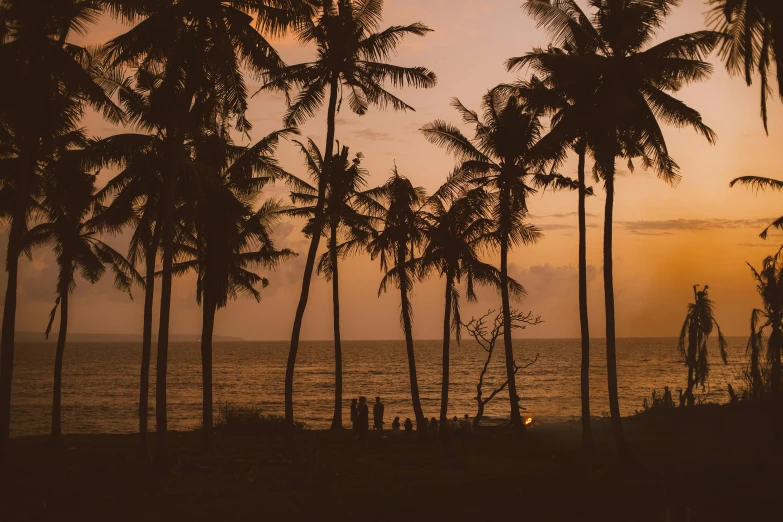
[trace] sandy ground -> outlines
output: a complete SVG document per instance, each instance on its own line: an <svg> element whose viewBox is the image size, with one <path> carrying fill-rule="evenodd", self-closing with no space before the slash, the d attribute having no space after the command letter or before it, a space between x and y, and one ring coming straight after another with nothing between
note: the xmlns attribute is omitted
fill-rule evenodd
<svg viewBox="0 0 783 522"><path fill-rule="evenodd" d="M138 453L136 436L84 435L65 436L62 448L53 448L46 438L15 439L0 478L0 521L28 520L77 521L328 520L398 521L593 520L666 521L783 520L781 445L773 443L772 409L759 407L706 405L690 410L652 412L623 421L639 465L628 468L617 463L607 420L595 420L596 447L591 453L579 452L579 427L576 423L535 426L522 441L501 428L481 429L472 436L448 441L370 437L358 441L349 434L307 431L292 438L272 435L216 436L213 453L204 454L199 433L171 433L169 466L160 467Z"/></svg>

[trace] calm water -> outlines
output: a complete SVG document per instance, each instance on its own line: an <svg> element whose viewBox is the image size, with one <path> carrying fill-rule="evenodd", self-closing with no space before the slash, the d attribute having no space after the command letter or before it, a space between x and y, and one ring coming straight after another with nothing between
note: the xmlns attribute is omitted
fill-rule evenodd
<svg viewBox="0 0 783 522"><path fill-rule="evenodd" d="M138 386L141 345L116 343L73 343L66 347L63 383L63 430L67 433L132 433L137 427ZM576 339L515 340L515 350L519 363L540 355L537 363L521 373L517 381L527 414L546 422L580 417L579 380L580 341ZM216 343L214 358L214 396L216 405L226 401L240 405L259 405L266 413L282 414L287 342ZM389 422L394 416L413 417L410 401L406 351L403 341L344 342L344 389L346 422L351 396L383 397ZM683 387L686 375L676 351L676 339L619 339L618 366L621 408L624 414L634 413L654 388ZM45 434L49 432L54 344L25 343L17 346L13 394L12 436ZM300 348L295 379L295 415L313 427L329 427L333 406L333 348L329 342L304 342ZM170 430L196 429L200 423L200 350L197 343L174 343L170 348L168 400ZM452 348L449 415L475 414L475 387L486 353L470 341ZM439 415L441 347L439 341L418 341L416 345L421 399L427 417ZM726 383L735 382L744 360L745 338L729 338L729 366L721 365L716 349L707 391L708 401L727 401ZM603 340L594 340L591 382L593 416L600 416L609 410L606 393ZM505 379L502 346L496 353L485 381L485 396ZM507 416L507 397L501 393L486 409L487 416ZM151 415L150 426L154 427L155 356L153 352L150 391Z"/></svg>

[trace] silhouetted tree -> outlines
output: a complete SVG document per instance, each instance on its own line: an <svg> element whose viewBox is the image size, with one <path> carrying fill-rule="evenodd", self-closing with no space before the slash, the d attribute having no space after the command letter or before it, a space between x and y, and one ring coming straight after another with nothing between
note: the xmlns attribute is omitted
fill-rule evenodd
<svg viewBox="0 0 783 522"><path fill-rule="evenodd" d="M348 146L338 147L338 152L332 156L329 178L326 182L325 206L320 220L315 219L318 209L318 187L324 174L324 160L320 151L311 139L305 144L297 142L305 158L309 175L314 185L289 174L288 180L293 189L291 196L292 202L302 206L285 211L288 215L309 218L304 230L307 236L317 233L328 237L327 252L320 257L317 267L317 273L325 276L326 280L332 282L334 347L335 351L335 392L333 417L331 429L338 430L342 429L342 356L340 326L339 281L338 258L350 251L350 243L340 244L340 235L353 229L361 228L366 230L368 219L358 211L356 204L356 195L366 184L367 171L361 167L362 154L358 153L351 160Z"/></svg>
<svg viewBox="0 0 783 522"><path fill-rule="evenodd" d="M128 260L137 265L143 261L145 268L145 296L144 300L139 402L139 441L141 450L146 453L149 403L149 372L151 355L156 262L160 249L162 223L159 219L164 172L167 167L167 152L166 131L161 118L166 109L160 106L164 101L157 93L162 81L161 75L152 70L140 69L131 77L124 77L121 68L110 70L105 80L130 122L138 132L117 134L94 142L90 145L88 158L97 167L109 166L122 168L95 196L102 205L111 196L111 203L101 209L99 221L104 231L117 232L129 226L133 228L127 255ZM190 146L181 151L180 167L190 161ZM203 102L193 114L205 111Z"/></svg>
<svg viewBox="0 0 783 522"><path fill-rule="evenodd" d="M423 36L431 30L420 23L403 26L393 26L378 33L384 0L323 0L319 9L297 27L296 34L301 44L315 44L317 54L314 61L270 70L265 76L266 82L262 89L289 92L294 88L298 91L294 99L289 101L289 107L284 120L287 126L299 125L316 114L328 96L326 145L323 157L332 158L335 138L335 118L338 108L338 96L343 88L347 92L350 109L356 114L364 115L372 104L382 109L390 106L396 110L414 110L384 88L386 81L399 88L406 85L423 88L433 87L436 83L435 74L423 67L402 67L387 63L405 36L412 35ZM285 382L285 417L289 426L293 426L293 378L302 322L308 299L311 279L320 240L320 234L312 234L306 262L301 293L294 321ZM323 169L314 216L319 230L325 203L326 183L329 178L330 166L327 160Z"/></svg>
<svg viewBox="0 0 783 522"><path fill-rule="evenodd" d="M484 379L489 367L497 341L504 334L504 316L502 312L495 315L491 330L488 329L487 320L495 311L491 310L482 317L472 319L469 323L463 325L480 347L487 353L487 357L480 373L475 400L477 401L477 411L473 421L473 426L477 427L482 419L486 405L498 394L502 392L509 383L508 378L498 387L493 390L487 397L483 396ZM540 316L534 318L531 311L526 314L512 309L511 320L512 329L525 329L529 326L536 326L542 322ZM533 360L520 367L514 360L514 376L520 370L531 366L538 360L538 353Z"/></svg>
<svg viewBox="0 0 783 522"><path fill-rule="evenodd" d="M3 313L2 336L0 343L0 453L4 453L5 443L9 435L11 394L14 360L14 333L17 302L18 260L33 200L40 183L36 178L41 175L41 166L52 158L56 146L52 143L76 128L86 104L100 110L106 118L115 123L122 119L121 111L111 101L95 78L100 75L99 68L87 50L70 42L73 32L82 33L96 18L99 12L95 2L86 0L64 0L56 2L32 2L28 0L4 0L0 6L0 69L5 77L14 80L0 82L0 132L1 152L7 168L2 187L3 213L10 226L6 258L8 277Z"/></svg>
<svg viewBox="0 0 783 522"><path fill-rule="evenodd" d="M272 155L280 139L291 133L291 128L270 134L251 147L234 145L226 135L213 134L197 137L194 146L194 158L197 168L187 172L182 182L184 194L184 221L192 226L183 228L181 240L177 242L178 259L173 268L175 275L192 270L197 273L197 300L202 308L202 327L201 342L203 393L203 432L206 450L211 450L213 424L212 343L216 311L227 306L228 300L244 294L260 302L261 296L256 286L266 287L269 283L267 279L256 274L253 269L260 267L271 269L295 254L289 250L278 250L271 238L272 228L281 216L281 204L272 200L264 201L258 210L254 210L262 187L282 174L282 170Z"/></svg>
<svg viewBox="0 0 783 522"><path fill-rule="evenodd" d="M540 187L574 188L574 182L558 174L544 174L541 167L541 159L531 153L541 134L541 125L538 113L527 109L518 96L509 95L505 86L490 90L484 97L482 103L484 114L483 120L474 112L468 109L456 98L451 103L462 116L464 123L474 126L474 138L469 140L457 127L442 121L435 121L423 127L422 131L428 140L454 154L459 162L457 170L448 183L458 187L483 187L489 192L488 211L496 226L493 238L500 251L501 298L505 323L511 324L509 291L505 281L508 277L508 254L511 248L534 243L542 237L540 230L525 221L528 214L528 197L536 193ZM525 429L520 413L514 373L514 362L512 332L504 329L504 343L509 394L511 426L522 434Z"/></svg>
<svg viewBox="0 0 783 522"><path fill-rule="evenodd" d="M757 399L763 392L763 386L761 367L759 356L765 340L767 344L766 353L770 368L769 379L769 390L774 400L780 398L781 383L781 352L783 348L783 263L780 249L774 256L770 256L765 259L759 272L749 264L757 285L757 289L762 299L763 309L754 309L751 316L751 332L749 342L751 358L752 395ZM769 335L764 334L769 329Z"/></svg>
<svg viewBox="0 0 783 522"><path fill-rule="evenodd" d="M246 133L251 127L245 116L247 105L247 91L243 76L243 67L258 75L271 68L280 68L283 64L276 52L257 29L280 32L296 20L286 9L269 9L270 2L248 2L244 0L178 0L174 2L103 0L112 15L127 22L139 22L127 32L113 39L104 46L107 61L113 66L125 65L138 66L141 74L158 73L159 78L153 92L157 109L154 121L165 138L165 162L160 210L162 253L161 302L157 351L156 406L156 431L158 456L164 456L167 427L166 390L173 254L176 223L175 216L177 181L188 139L202 127L203 115L199 114L205 98L216 97L226 120L232 120L236 130Z"/></svg>
<svg viewBox="0 0 783 522"><path fill-rule="evenodd" d="M707 344L714 328L717 328L720 354L725 365L727 362L726 343L716 319L714 317L713 302L707 295L708 285L702 291L698 290L698 285L694 285L694 302L688 305L688 311L680 333L678 344L678 350L688 370L687 386L682 398L690 406L695 405L695 398L693 394L693 388L697 385L703 386L709 372L708 352Z"/></svg>
<svg viewBox="0 0 783 522"><path fill-rule="evenodd" d="M592 39L585 37L581 31L569 31L559 35L555 32L552 36L562 38L556 43L562 47L537 48L521 57L508 59L506 66L510 71L530 66L539 76L515 85L516 90L528 106L550 116L552 128L536 145L542 155L553 160L554 166L558 166L569 148L574 150L578 157L578 168L579 288L580 326L582 355L581 360L581 382L582 430L581 447L587 449L593 446L591 423L589 374L590 366L590 341L587 296L586 225L585 199L593 191L586 186L586 159L589 149L589 131L599 115L595 113L592 95L596 88L595 75L582 75L578 78L570 71L566 74L558 74L558 69L552 70L547 67L549 54L571 54L585 57L596 54L597 50ZM529 0L523 7L541 26L545 26L550 15L563 16L557 8L565 6L563 2L553 4L546 0ZM569 25L582 26L589 32L589 21L576 3L571 3Z"/></svg>
<svg viewBox="0 0 783 522"><path fill-rule="evenodd" d="M51 435L57 441L61 434L61 395L63 362L68 326L69 298L76 285L75 277L77 273L91 283L96 283L104 274L108 265L114 275L114 283L117 288L130 293L133 283L144 284L142 278L125 258L98 238L99 230L92 221L95 189L95 175L83 171L81 163L84 150L62 150L45 165L42 175L41 198L36 210L42 222L28 231L23 240L23 250L47 245L54 251L58 267L57 296L45 333L48 338L59 305L60 313L59 330L55 360ZM76 132L72 132L68 145L85 144L85 139Z"/></svg>
<svg viewBox="0 0 783 522"><path fill-rule="evenodd" d="M553 54L547 57L547 67L561 75L581 76L596 86L592 96L595 113L600 114L590 132L592 146L596 160L596 170L603 178L607 195L604 220L604 282L606 313L607 367L610 410L615 441L621 461L632 461L632 454L623 433L617 389L615 312L612 251L615 167L617 158L626 158L632 168L632 158L641 158L643 166L653 168L660 177L672 185L679 180L678 166L670 156L660 125L660 121L678 127L693 127L711 143L716 140L713 131L703 123L700 114L671 95L687 84L708 79L713 67L703 59L718 43L720 35L712 31L702 31L681 35L653 45L652 40L678 0L664 0L651 2L644 0L590 0L594 12L589 19L575 10L573 1L554 2L552 13L541 24L561 38L589 40L597 51L595 55Z"/></svg>
<svg viewBox="0 0 783 522"><path fill-rule="evenodd" d="M401 325L405 334L412 402L417 425L417 431L421 433L426 432L427 420L423 413L419 393L412 328L413 316L410 296L416 275L408 262L415 254L415 249L421 245L423 240L420 211L427 197L423 188L414 186L407 178L400 176L395 165L391 176L383 185L360 194L358 200L360 206L382 224L369 236L367 242L367 249L372 259L379 259L384 276L379 287L379 295L386 291L390 283L396 285L400 292Z"/></svg>
<svg viewBox="0 0 783 522"><path fill-rule="evenodd" d="M482 188L472 189L460 197L453 196L451 187L445 186L428 199L426 209L422 212L423 222L423 232L426 242L421 255L411 262L421 279L434 272L446 280L443 332L442 392L441 400L440 423L442 431L448 427L449 370L451 332L454 331L458 344L461 337L461 325L458 284L465 281L467 300L476 301L475 284L493 286L499 289L502 284L506 284L506 291L518 296L525 295L522 286L511 278L503 278L498 269L480 259L481 253L490 250L496 243L496 223L489 214L491 195Z"/></svg>
<svg viewBox="0 0 783 522"><path fill-rule="evenodd" d="M752 85L754 75L758 72L760 80L761 104L761 114L765 128L768 132L768 96L774 92L768 77L776 70L779 93L783 93L783 10L778 0L707 0L712 9L708 15L708 24L725 35L719 47L719 56L725 61L728 72L734 75L743 75L748 86Z"/></svg>

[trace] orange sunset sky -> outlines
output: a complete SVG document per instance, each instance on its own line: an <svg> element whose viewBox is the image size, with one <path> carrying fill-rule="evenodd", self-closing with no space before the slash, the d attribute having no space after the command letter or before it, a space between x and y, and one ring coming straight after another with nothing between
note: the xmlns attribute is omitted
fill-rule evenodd
<svg viewBox="0 0 783 522"><path fill-rule="evenodd" d="M751 309L759 304L747 261L757 266L780 245L780 233L762 242L757 233L782 212L783 193L755 193L745 188L728 188L730 179L748 174L783 178L783 115L777 97L771 107L769 137L765 134L759 114L759 88L747 88L742 79L730 77L714 55L715 72L710 82L685 88L678 96L698 110L720 138L714 147L690 130L665 129L670 151L681 167L682 181L675 189L645 171L619 171L615 217L615 278L618 336L676 336L694 284L709 284L720 324L727 335L746 335ZM438 73L438 87L427 91L405 90L400 95L418 110L414 113L373 112L361 118L345 108L338 117L337 138L354 152L364 152L372 186L385 181L395 161L401 173L431 192L444 181L454 162L440 149L426 142L418 129L435 118L460 122L448 103L453 95L475 110L487 88L516 77L504 71L504 60L548 43L548 37L520 10L521 0L387 0L383 26L421 21L436 31L425 38L406 40L395 63L426 66ZM576 194L545 194L535 195L530 202L531 221L543 229L546 237L537 245L512 252L512 275L525 285L530 296L517 307L542 315L545 323L523 334L530 337L578 337ZM260 304L247 300L235 301L217 315L216 334L264 340L284 340L290 335L307 245L300 231L301 223L284 222L275 233L279 244L303 254L267 276L272 282ZM348 339L400 339L398 293L376 297L381 269L366 256L347 260L341 266L342 335ZM93 286L79 279L71 306L69 331L84 333L140 333L142 323L142 290L135 291L135 302L112 288L111 276ZM55 297L56 267L51 253L42 251L21 265L17 330L43 332ZM601 242L604 194L601 189L588 202L588 250L591 335L604 337ZM443 313L443 282L435 278L414 287L415 338L428 339L440 336ZM172 308L172 333L200 333L200 315L195 298L195 280L193 276L175 280ZM303 339L331 339L331 286L315 278L303 330ZM280 127L285 106L283 96L263 94L251 99L249 115L255 140ZM661 37L703 29L707 5L701 0L684 0L671 16ZM101 43L123 29L107 18L78 40L82 43ZM290 143L282 143L278 156L285 169L304 176L303 159ZM495 291L482 290L478 304L463 304L464 318L500 306ZM300 48L295 41L283 40L276 45L288 64L307 60L313 50ZM302 128L302 133L324 147L325 111ZM119 131L91 113L84 122L91 134L104 137ZM288 192L283 184L265 189L268 197L285 198ZM565 175L577 175L573 160L561 170ZM108 240L124 252L125 237ZM101 174L102 184L112 173L108 171ZM251 88L259 85L248 77Z"/></svg>

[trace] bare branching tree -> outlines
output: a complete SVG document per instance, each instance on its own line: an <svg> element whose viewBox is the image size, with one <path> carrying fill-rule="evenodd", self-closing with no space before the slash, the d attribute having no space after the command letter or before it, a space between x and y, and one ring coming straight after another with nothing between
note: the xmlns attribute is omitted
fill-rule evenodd
<svg viewBox="0 0 783 522"><path fill-rule="evenodd" d="M475 398L477 402L477 412L474 418L473 424L476 428L482 419L485 407L493 398L507 387L509 380L505 380L500 386L496 388L485 398L482 392L485 376L488 370L494 351L497 340L503 338L505 327L502 313L498 313L494 310L490 310L482 317L473 319L468 323L464 325L469 334L473 337L479 346L488 354L480 374L477 386L477 394ZM540 316L533 317L532 312L525 313L511 309L511 330L520 329L525 329L529 326L535 326L543 322ZM537 361L540 354L536 354L534 359L522 365L518 365L516 361L512 361L513 373L515 377L518 371L530 367ZM490 318L494 313L494 319L490 322Z"/></svg>

